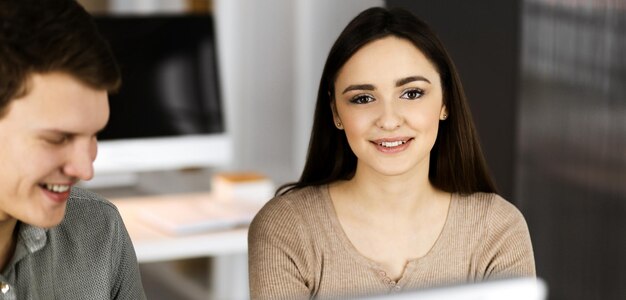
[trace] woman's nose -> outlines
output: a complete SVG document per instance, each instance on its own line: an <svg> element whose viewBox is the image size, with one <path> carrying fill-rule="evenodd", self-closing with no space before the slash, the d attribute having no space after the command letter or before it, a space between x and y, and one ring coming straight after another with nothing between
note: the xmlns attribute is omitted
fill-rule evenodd
<svg viewBox="0 0 626 300"><path fill-rule="evenodd" d="M382 103L380 110L380 114L376 122L376 126L384 130L393 130L401 126L404 121L402 114L401 109L396 101L381 101Z"/></svg>

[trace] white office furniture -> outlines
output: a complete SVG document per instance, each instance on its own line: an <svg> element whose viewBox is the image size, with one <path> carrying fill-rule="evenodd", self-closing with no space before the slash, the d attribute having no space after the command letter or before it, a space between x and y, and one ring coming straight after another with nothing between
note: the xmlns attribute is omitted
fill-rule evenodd
<svg viewBox="0 0 626 300"><path fill-rule="evenodd" d="M200 194L179 194L181 195L149 196L113 199L112 201L118 208L134 245L139 263L160 262L199 257L213 257L214 261L211 265L212 295L206 295L211 299L249 299L247 268L247 228L231 229L185 235L175 235L166 233L145 222L140 216L141 210L147 210L163 201L175 201L182 204L186 201L194 201ZM211 197L207 192L206 196Z"/></svg>

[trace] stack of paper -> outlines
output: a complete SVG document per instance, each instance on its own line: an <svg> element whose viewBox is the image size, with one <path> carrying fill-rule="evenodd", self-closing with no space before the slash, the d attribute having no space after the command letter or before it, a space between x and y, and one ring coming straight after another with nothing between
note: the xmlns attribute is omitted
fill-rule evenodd
<svg viewBox="0 0 626 300"><path fill-rule="evenodd" d="M156 228L175 235L181 235L234 228L241 226L247 226L261 207L262 206L236 201L222 201L213 197L205 196L203 197L192 197L176 199L166 199L153 202L150 207L138 212L138 217Z"/></svg>

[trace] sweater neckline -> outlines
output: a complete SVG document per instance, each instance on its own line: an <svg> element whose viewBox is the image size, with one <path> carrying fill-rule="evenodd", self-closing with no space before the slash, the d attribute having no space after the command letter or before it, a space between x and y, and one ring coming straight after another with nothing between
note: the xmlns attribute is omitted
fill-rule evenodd
<svg viewBox="0 0 626 300"><path fill-rule="evenodd" d="M457 212L458 198L456 193L451 193L450 203L444 225L438 237L433 245L425 255L408 260L401 276L397 281L393 281L387 276L386 271L379 263L363 255L352 243L345 232L339 220L333 203L331 198L328 184L319 189L325 204L325 209L331 223L332 229L335 233L344 249L350 253L352 257L361 263L369 267L384 283L397 290L404 286L407 279L413 271L418 263L422 263L428 260L436 254L433 253L439 253L448 238L456 211Z"/></svg>

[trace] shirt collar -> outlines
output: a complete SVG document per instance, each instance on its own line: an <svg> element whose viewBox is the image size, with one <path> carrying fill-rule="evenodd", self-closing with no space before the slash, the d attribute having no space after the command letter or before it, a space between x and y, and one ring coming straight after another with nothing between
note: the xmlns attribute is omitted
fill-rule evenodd
<svg viewBox="0 0 626 300"><path fill-rule="evenodd" d="M18 233L15 251L12 258L5 267L1 275L5 275L13 273L13 269L16 264L28 255L38 251L46 245L47 241L47 229L45 229L20 222L18 222L17 227Z"/></svg>
<svg viewBox="0 0 626 300"><path fill-rule="evenodd" d="M30 253L33 253L39 250L45 246L47 242L47 229L42 228L34 226L24 223L20 223L19 226L20 226L18 236L18 244L21 241Z"/></svg>

